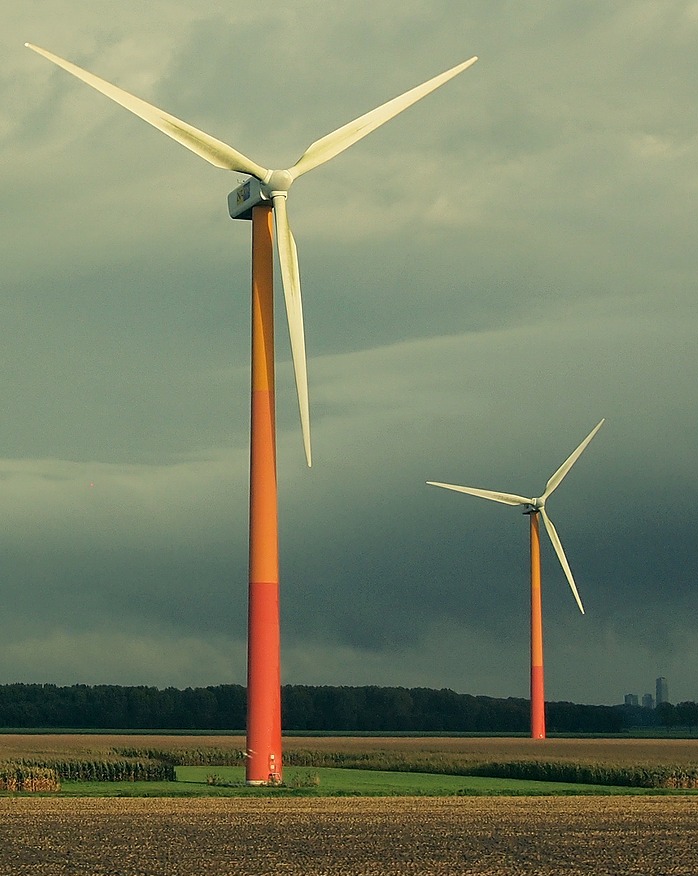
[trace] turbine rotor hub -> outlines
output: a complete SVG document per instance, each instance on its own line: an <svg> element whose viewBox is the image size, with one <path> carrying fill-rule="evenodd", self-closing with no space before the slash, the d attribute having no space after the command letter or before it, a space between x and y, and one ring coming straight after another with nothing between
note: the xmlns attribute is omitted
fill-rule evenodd
<svg viewBox="0 0 698 876"><path fill-rule="evenodd" d="M262 181L262 190L265 195L270 198L275 195L286 194L292 185L294 178L288 170L271 170Z"/></svg>

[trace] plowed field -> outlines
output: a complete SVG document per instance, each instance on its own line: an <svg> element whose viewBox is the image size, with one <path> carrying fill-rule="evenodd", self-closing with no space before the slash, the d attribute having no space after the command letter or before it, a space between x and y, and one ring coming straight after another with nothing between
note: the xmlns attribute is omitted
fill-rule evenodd
<svg viewBox="0 0 698 876"><path fill-rule="evenodd" d="M451 876L573 876L630 876L694 876L698 871L698 799L686 797L650 798L456 798L186 799L130 799L0 798L0 876L102 876L215 876L283 874L290 876L400 876L407 874L447 874Z"/></svg>

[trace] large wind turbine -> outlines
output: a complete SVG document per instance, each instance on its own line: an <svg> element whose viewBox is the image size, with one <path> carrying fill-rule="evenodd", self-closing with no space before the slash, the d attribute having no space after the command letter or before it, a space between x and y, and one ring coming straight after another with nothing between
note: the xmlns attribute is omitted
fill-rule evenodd
<svg viewBox="0 0 698 876"><path fill-rule="evenodd" d="M531 705L531 737L539 739L545 738L544 686L540 549L538 514L542 517L544 525L561 565L580 611L584 615L584 609L572 573L557 532L546 510L546 502L562 481L604 422L603 418L551 477L547 482L542 496L533 499L513 494L436 482L427 482L428 484L480 497L508 505L523 506L530 519L531 629L531 674L530 683Z"/></svg>
<svg viewBox="0 0 698 876"><path fill-rule="evenodd" d="M286 202L293 181L334 157L475 63L475 56L408 91L312 143L290 168L278 170L265 168L227 144L44 49L27 43L28 47L74 75L215 166L249 175L249 179L228 196L230 217L252 220L252 331L250 477L250 554L248 656L247 780L252 785L281 781L281 740L278 571L278 514L277 510L273 308L272 211L283 287L306 460L311 465L310 427L307 373L299 268L296 244L289 225Z"/></svg>

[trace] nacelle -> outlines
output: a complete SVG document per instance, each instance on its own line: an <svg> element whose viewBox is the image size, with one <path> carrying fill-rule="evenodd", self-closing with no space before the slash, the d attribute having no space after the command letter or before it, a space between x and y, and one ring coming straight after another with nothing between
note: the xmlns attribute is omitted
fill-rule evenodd
<svg viewBox="0 0 698 876"><path fill-rule="evenodd" d="M236 189L229 193L228 198L229 216L234 219L251 220L252 214L252 208L264 202L269 203L269 200L262 191L262 183L254 177L250 177Z"/></svg>

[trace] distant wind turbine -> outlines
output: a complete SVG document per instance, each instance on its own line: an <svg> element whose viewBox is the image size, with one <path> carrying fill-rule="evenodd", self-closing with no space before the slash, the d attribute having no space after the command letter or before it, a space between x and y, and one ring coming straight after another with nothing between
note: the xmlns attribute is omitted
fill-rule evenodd
<svg viewBox="0 0 698 876"><path fill-rule="evenodd" d="M288 219L286 201L293 181L334 157L475 63L475 56L408 91L312 143L291 168L270 170L223 142L44 49L28 43L27 47L74 75L215 166L245 174L251 177L228 196L230 217L252 220L252 401L250 455L250 573L248 651L247 783L257 785L281 780L281 746L278 575L278 518L277 503L273 312L272 211L287 317L306 462L311 465L311 450L307 371L298 254Z"/></svg>
<svg viewBox="0 0 698 876"><path fill-rule="evenodd" d="M507 493L429 481L428 484L514 506L523 506L530 519L531 626L531 737L541 739L545 738L544 685L540 548L538 513L542 517L544 525L581 613L584 614L584 609L568 562L556 529L546 510L546 502L561 482L605 421L603 418L551 477L546 484L544 493L539 498L529 498Z"/></svg>

